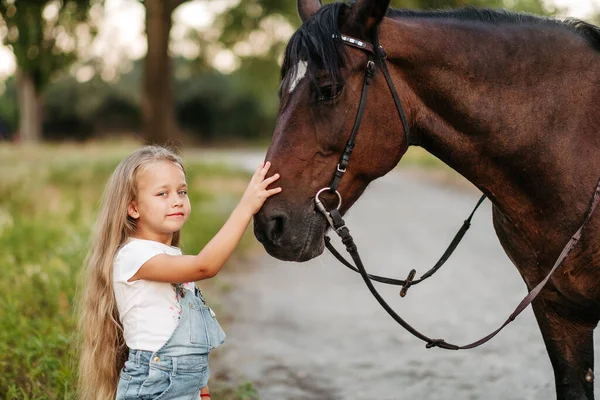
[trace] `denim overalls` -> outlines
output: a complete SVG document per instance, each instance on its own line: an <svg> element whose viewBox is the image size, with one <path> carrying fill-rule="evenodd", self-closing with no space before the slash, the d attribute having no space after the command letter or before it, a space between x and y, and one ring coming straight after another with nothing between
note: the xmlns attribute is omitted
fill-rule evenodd
<svg viewBox="0 0 600 400"><path fill-rule="evenodd" d="M195 400L200 399L200 389L207 385L209 376L208 355L211 350L223 343L225 335L211 309L206 305L200 291L196 288L194 293L179 286L175 289L182 312L178 324L172 335L162 347L155 352L130 349L128 358L121 373L118 385L116 400L165 400L186 399Z"/></svg>

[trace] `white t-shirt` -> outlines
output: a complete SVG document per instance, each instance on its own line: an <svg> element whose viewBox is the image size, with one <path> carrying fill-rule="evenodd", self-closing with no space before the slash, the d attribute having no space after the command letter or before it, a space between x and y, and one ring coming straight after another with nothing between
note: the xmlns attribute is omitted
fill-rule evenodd
<svg viewBox="0 0 600 400"><path fill-rule="evenodd" d="M116 254L113 267L113 279L114 289L120 320L124 329L124 336L127 346L132 349L156 351L169 339L177 325L181 313L181 309L174 290L171 284L167 283L144 280L128 281L146 261L159 254L182 255L180 248L170 246L154 241L131 238ZM185 283L184 287L193 291L195 283Z"/></svg>

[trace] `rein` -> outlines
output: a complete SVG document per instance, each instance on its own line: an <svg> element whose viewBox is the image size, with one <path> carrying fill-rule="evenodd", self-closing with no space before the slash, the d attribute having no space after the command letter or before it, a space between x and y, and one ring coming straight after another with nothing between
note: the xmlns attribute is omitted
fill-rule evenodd
<svg viewBox="0 0 600 400"><path fill-rule="evenodd" d="M582 232L592 215L600 199L600 179L597 184L591 201L583 222L564 248L550 271L542 281L526 295L513 312L500 327L486 336L470 344L461 346L449 343L442 339L433 339L423 334L414 328L403 319L389 306L376 289L371 280L383 283L402 286L400 293L401 298L405 296L409 287L422 282L436 273L452 254L469 228L474 213L485 199L485 194L480 198L472 212L455 236L449 246L435 265L418 279L414 280L416 269L411 270L406 280L399 280L368 274L359 255L358 249L339 211L342 203L342 197L338 190L339 184L348 166L364 111L369 87L378 64L383 73L394 100L404 131L407 147L417 142L411 139L411 135L404 110L386 65L386 54L384 50L378 43L377 37L373 44L344 35L333 35L333 39L340 40L346 45L360 49L368 53L368 57L360 102L352 131L338 164L332 180L329 186L318 191L315 197L315 207L324 215L332 229L337 233L355 263L356 267L349 262L334 248L329 237L325 235L325 244L329 251L344 265L360 274L374 297L395 321L416 337L426 342L426 348L437 347L448 350L470 349L480 346L494 337L520 314L539 294L555 271L561 264L580 239ZM337 208L328 210L318 197L325 191L335 193L338 198Z"/></svg>

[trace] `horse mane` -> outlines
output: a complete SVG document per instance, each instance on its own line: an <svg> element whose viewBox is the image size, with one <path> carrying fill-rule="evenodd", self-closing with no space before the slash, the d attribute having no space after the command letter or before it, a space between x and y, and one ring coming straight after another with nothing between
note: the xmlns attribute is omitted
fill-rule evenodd
<svg viewBox="0 0 600 400"><path fill-rule="evenodd" d="M313 83L317 80L314 74L316 70L324 70L334 82L344 82L340 70L344 63L346 56L346 47L338 40L332 40L332 36L339 34L338 19L341 9L352 5L354 1L348 3L336 2L322 6L314 16L306 21L302 25L291 37L286 48L281 74L282 84L280 88L280 98L283 91L287 91L289 84L285 78L294 74L298 64L302 61L308 62L312 67L307 70L307 74ZM563 28L584 38L596 51L600 51L600 28L580 20L570 18L563 20L512 11L477 8L469 6L457 9L422 11L418 10L392 9L388 10L387 16L394 19L403 18L424 18L451 19L463 21L471 21L499 25L536 25Z"/></svg>
<svg viewBox="0 0 600 400"><path fill-rule="evenodd" d="M563 20L526 13L520 12L515 12L502 9L497 10L493 9L477 8L470 6L457 9L420 11L414 10L405 10L389 9L387 16L394 19L403 17L416 18L430 18L449 19L480 22L498 25L537 25L564 28L571 32L581 36L594 48L600 52L600 28L578 19L570 18Z"/></svg>

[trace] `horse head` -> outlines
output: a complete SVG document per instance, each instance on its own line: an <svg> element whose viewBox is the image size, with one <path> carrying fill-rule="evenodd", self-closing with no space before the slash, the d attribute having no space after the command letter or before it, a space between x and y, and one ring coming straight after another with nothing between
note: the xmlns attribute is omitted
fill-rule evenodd
<svg viewBox="0 0 600 400"><path fill-rule="evenodd" d="M282 260L305 261L320 255L324 248L324 236L328 226L326 218L315 210L315 196L318 191L329 186L344 149L353 129L360 102L368 60L368 52L344 44L339 38L343 35L371 44L389 7L389 0L358 0L352 6L342 3L333 3L321 7L320 0L298 0L298 10L303 22L288 43L281 73L280 108L271 144L265 157L273 164L272 173L278 172L281 176L278 182L283 189L282 193L269 199L255 217L254 232L269 254ZM390 94L384 77L380 74L373 78L352 157L338 189L342 199L340 213L346 212L360 196L371 181L387 173L396 165L406 150L407 144L393 98ZM321 197L328 207L338 207L338 197L327 190Z"/></svg>

